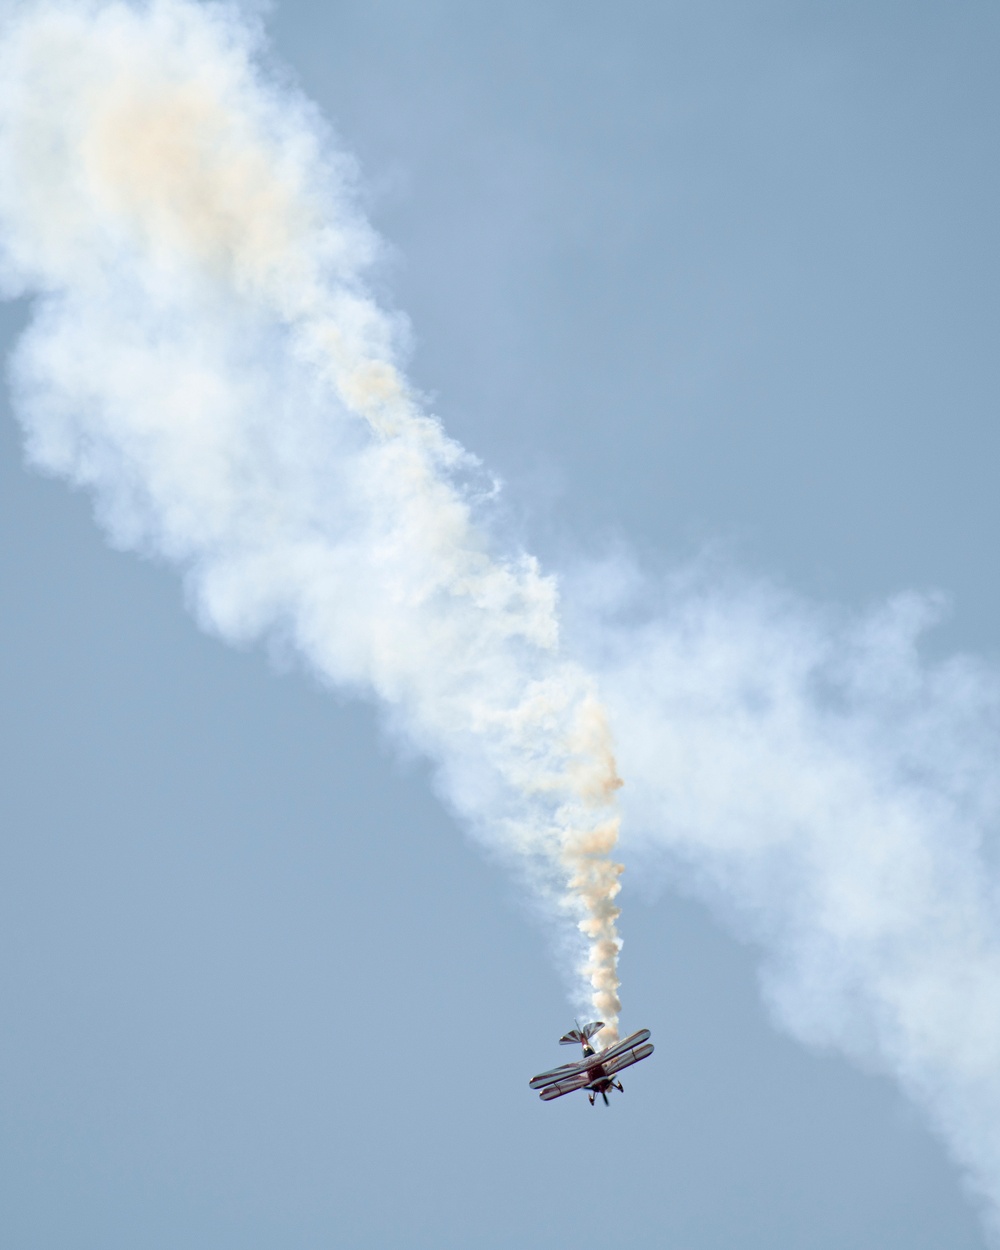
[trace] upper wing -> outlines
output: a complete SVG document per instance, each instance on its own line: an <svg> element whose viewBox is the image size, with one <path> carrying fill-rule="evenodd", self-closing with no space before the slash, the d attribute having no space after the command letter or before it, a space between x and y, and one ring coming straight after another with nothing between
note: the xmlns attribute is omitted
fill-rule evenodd
<svg viewBox="0 0 1000 1250"><path fill-rule="evenodd" d="M588 1085L589 1077L585 1072L549 1085L541 1090L540 1099L547 1101L584 1088Z"/></svg>
<svg viewBox="0 0 1000 1250"><path fill-rule="evenodd" d="M593 1065L593 1060L562 1065L555 1069L531 1078L529 1084L530 1088L536 1089L579 1074L586 1074L588 1067Z"/></svg>
<svg viewBox="0 0 1000 1250"><path fill-rule="evenodd" d="M616 1055L610 1059L602 1061L602 1066L605 1072L609 1076L647 1057L653 1053L654 1048L652 1043L644 1043Z"/></svg>
<svg viewBox="0 0 1000 1250"><path fill-rule="evenodd" d="M597 1057L602 1064L608 1060L613 1059L618 1055L634 1048L640 1044L646 1042L650 1035L649 1029L644 1029L631 1034L603 1052Z"/></svg>

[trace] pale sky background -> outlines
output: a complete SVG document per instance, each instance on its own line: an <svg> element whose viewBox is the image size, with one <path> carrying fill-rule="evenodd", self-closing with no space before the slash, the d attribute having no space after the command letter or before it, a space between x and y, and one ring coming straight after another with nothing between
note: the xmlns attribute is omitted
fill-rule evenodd
<svg viewBox="0 0 1000 1250"><path fill-rule="evenodd" d="M84 497L25 472L7 404L0 434L0 669L4 722L0 805L0 1245L17 1250L317 1250L321 1247L575 1247L582 1240L688 1250L979 1249L984 1236L943 1149L888 1081L803 1049L774 1031L757 996L754 949L736 944L699 905L624 878L624 1028L651 1027L657 1050L609 1111L576 1097L541 1105L526 1079L568 1056L554 1044L571 1016L543 937L511 886L431 795L424 766L395 760L373 713L198 633L172 571L107 550ZM503 475L528 543L550 562L624 541L656 567L720 543L735 563L823 600L861 607L904 587L944 589L954 612L932 645L1000 656L997 463L1000 13L994 4L957 2L439 3L280 3L268 19L277 51L361 162L370 215L393 249L379 289L414 322L413 374L453 433ZM331 1009L334 969L348 965L350 1017ZM26 312L5 308L1 325L9 345Z"/></svg>

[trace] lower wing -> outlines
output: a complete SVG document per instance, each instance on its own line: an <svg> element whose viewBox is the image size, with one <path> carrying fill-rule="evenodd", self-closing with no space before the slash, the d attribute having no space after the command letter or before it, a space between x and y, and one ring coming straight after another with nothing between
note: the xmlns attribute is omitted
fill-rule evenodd
<svg viewBox="0 0 1000 1250"><path fill-rule="evenodd" d="M541 1100L548 1101L586 1087L590 1078L584 1073L573 1077L571 1077L550 1085L540 1091Z"/></svg>

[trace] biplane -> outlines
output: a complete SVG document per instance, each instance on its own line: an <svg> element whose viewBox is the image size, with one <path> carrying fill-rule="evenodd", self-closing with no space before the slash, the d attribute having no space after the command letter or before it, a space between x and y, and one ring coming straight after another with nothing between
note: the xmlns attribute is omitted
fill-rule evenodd
<svg viewBox="0 0 1000 1250"><path fill-rule="evenodd" d="M654 1047L648 1040L650 1033L648 1029L641 1030L598 1052L590 1045L591 1039L604 1026L602 1022L594 1022L570 1031L559 1040L561 1045L579 1043L583 1046L583 1060L564 1065L534 1077L529 1082L530 1088L540 1090L540 1099L548 1101L580 1089L586 1089L591 1106L599 1093L608 1106L607 1092L613 1088L623 1093L623 1087L620 1081L613 1079L616 1073L640 1061L653 1053Z"/></svg>

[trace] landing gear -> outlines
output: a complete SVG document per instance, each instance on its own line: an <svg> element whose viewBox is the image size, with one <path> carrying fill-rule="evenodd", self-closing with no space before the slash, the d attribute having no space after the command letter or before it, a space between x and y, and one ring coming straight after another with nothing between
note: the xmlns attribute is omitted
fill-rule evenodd
<svg viewBox="0 0 1000 1250"><path fill-rule="evenodd" d="M596 1088L592 1087L588 1088L588 1098L591 1106L594 1106L597 1094L600 1094L603 1099L605 1105L610 1105L607 1095L608 1088L616 1088L619 1092L623 1092L623 1087L621 1082L605 1078L598 1084Z"/></svg>

